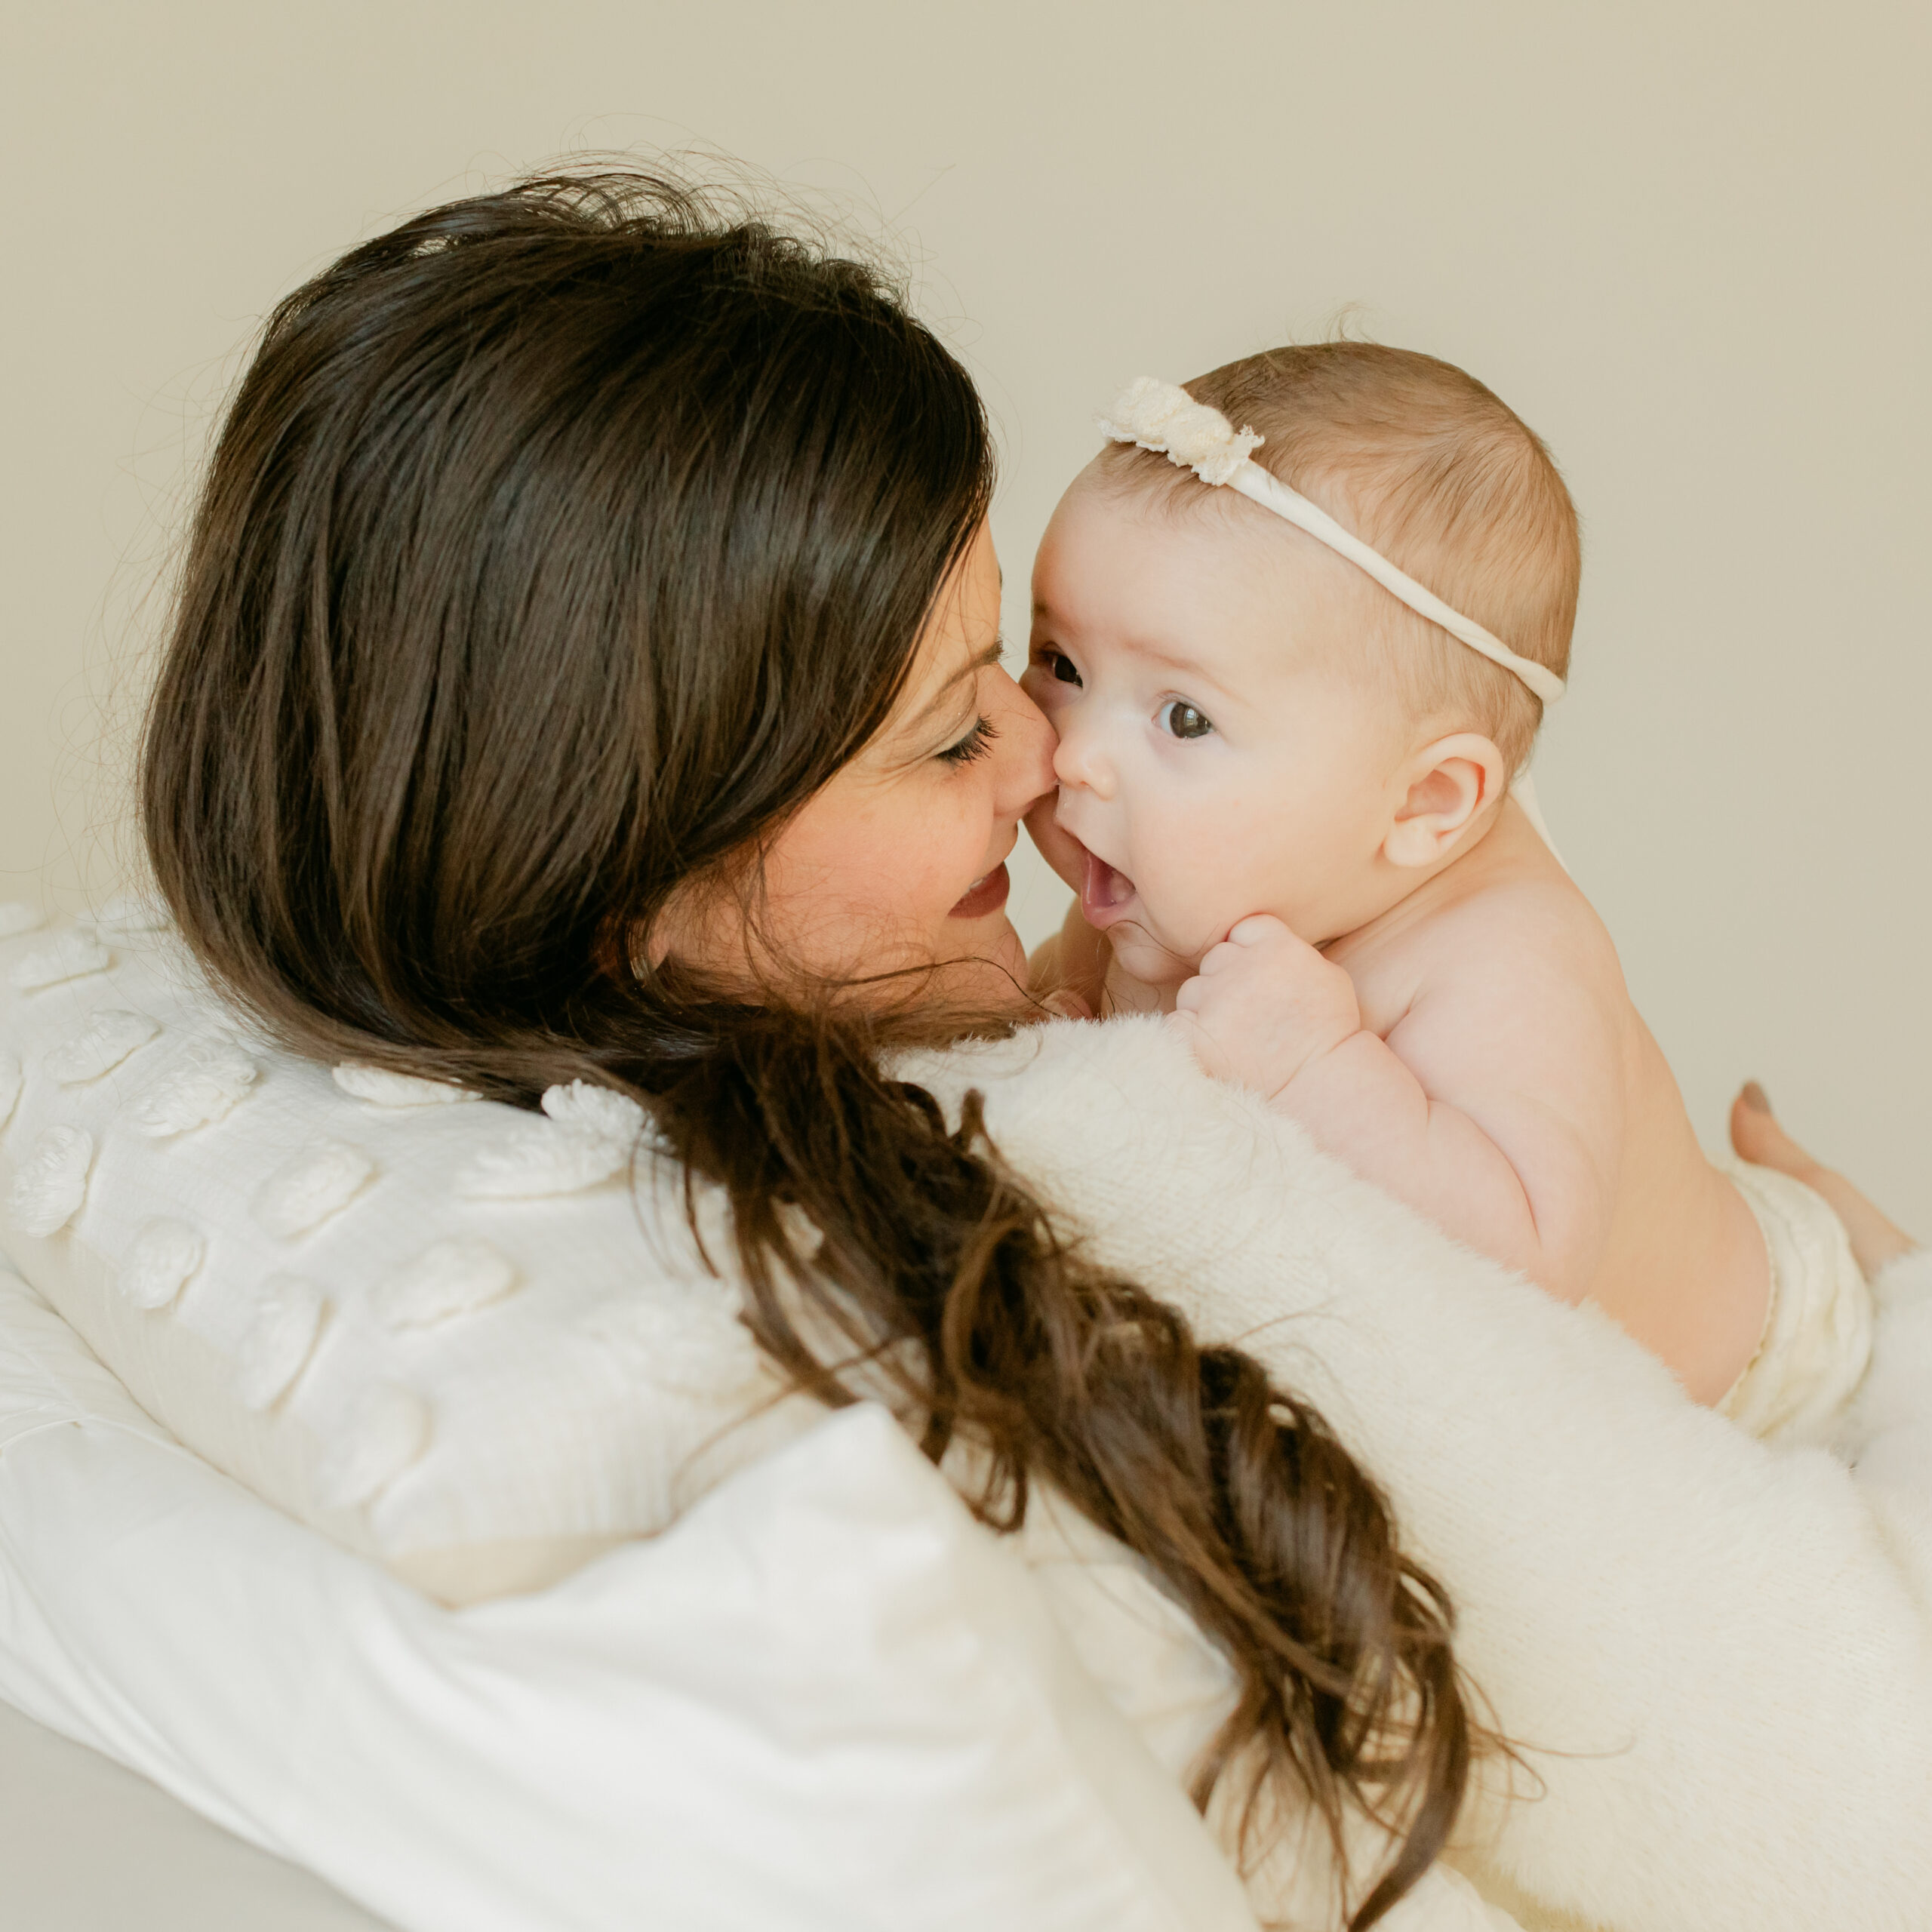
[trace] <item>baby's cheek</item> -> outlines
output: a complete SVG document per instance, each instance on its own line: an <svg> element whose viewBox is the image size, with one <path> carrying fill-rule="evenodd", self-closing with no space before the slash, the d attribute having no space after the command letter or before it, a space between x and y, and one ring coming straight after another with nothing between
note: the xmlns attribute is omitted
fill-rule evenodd
<svg viewBox="0 0 1932 1932"><path fill-rule="evenodd" d="M1225 939L1231 926L1259 908L1247 903L1238 866L1230 863L1230 854L1206 841L1191 856L1162 863L1152 881L1142 884L1143 901L1164 943L1175 952L1195 961L1210 949Z"/></svg>
<svg viewBox="0 0 1932 1932"><path fill-rule="evenodd" d="M1065 883L1078 892L1082 886L1084 856L1078 841L1057 823L1057 792L1048 794L1026 814L1024 823L1029 838L1052 870Z"/></svg>

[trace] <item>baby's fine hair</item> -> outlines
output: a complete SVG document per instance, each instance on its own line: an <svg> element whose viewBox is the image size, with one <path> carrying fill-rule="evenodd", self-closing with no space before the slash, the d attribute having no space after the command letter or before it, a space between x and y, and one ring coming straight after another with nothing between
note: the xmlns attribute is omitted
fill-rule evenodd
<svg viewBox="0 0 1932 1932"><path fill-rule="evenodd" d="M1401 569L1523 656L1566 677L1581 572L1579 522L1570 494L1544 443L1491 390L1458 368L1429 355L1368 343L1342 341L1275 349L1223 366L1185 385L1192 396L1266 438L1253 460L1318 503ZM1417 718L1478 729L1496 742L1512 771L1526 758L1541 721L1543 703L1516 678L1386 595L1376 593L1381 620L1362 646ZM1158 457L1118 446L1103 461L1141 483L1183 496L1220 497Z"/></svg>

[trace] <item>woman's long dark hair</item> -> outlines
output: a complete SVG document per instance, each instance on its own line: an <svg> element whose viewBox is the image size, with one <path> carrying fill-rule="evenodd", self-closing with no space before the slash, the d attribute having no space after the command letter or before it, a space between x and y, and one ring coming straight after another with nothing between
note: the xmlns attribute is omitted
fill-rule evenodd
<svg viewBox="0 0 1932 1932"><path fill-rule="evenodd" d="M927 1093L881 1072L878 1049L906 1029L876 1009L734 998L675 968L638 969L641 940L679 886L738 866L874 735L898 696L929 608L984 515L992 472L989 429L968 377L873 274L657 179L608 173L548 178L434 210L355 250L280 304L230 409L205 486L143 746L143 826L160 888L214 978L297 1051L446 1077L527 1106L552 1081L588 1074L645 1098L678 1158L728 1190L758 1340L804 1388L838 1404L854 1357L893 1377L933 1456L960 1437L986 1452L985 1518L1016 1525L1032 1478L1050 1481L1148 1563L1236 1668L1240 1698L1196 1780L1199 1801L1230 1767L1307 1795L1340 1845L1349 1804L1383 1818L1397 1848L1352 1907L1366 1927L1411 1886L1441 1847L1463 1794L1472 1744L1441 1590L1398 1552L1385 1500L1321 1420L1236 1349L1200 1346L1171 1308L1073 1252L986 1137L975 1100L953 1128ZM814 1257L798 1251L791 1203L823 1235Z"/></svg>

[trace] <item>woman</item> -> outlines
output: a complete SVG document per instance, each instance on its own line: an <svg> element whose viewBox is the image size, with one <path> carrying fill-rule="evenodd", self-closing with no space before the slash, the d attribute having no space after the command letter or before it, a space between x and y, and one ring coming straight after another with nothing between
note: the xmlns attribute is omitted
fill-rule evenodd
<svg viewBox="0 0 1932 1932"><path fill-rule="evenodd" d="M1866 1844L1920 1801L1896 1762L1822 1734L1869 1708L1829 1662L1749 1720L1646 1638L1682 1632L1676 1577L1695 1574L1695 1611L1725 1618L1726 1669L1784 1654L1752 1616L1770 1585L1823 1615L1808 1567L1703 1562L1730 1517L1697 1487L1661 1571L1629 1555L1690 1466L1715 1469L1787 1521L1816 1515L1834 1579L1857 1572L1851 1635L1890 1667L1890 1709L1916 1711L1927 1687L1900 1660L1923 1637L1847 1483L1815 1472L1795 1487L1763 1451L1682 1403L1649 1362L1616 1357L1614 1396L1671 1450L1670 1469L1611 1469L1628 1442L1549 1387L1583 1324L1418 1229L1341 1252L1367 1194L1318 1174L1277 1127L1259 1131L1252 1209L1226 1174L1189 1170L1190 1147L1255 1122L1171 1064L1140 1113L1092 1071L1112 1052L1159 1056L1158 1033L1048 1028L1032 1075L998 1044L881 1069L880 1057L1031 1018L1002 871L1021 814L1051 783L1044 724L998 667L984 419L959 368L866 274L649 183L546 182L434 212L355 252L283 305L237 398L208 483L145 749L146 829L158 877L191 944L229 993L297 1050L454 1080L512 1101L580 1075L637 1092L675 1158L729 1189L751 1326L773 1359L831 1403L863 1373L937 1458L956 1439L980 1451L968 1499L996 1527L1020 1521L1031 1482L1054 1484L1147 1566L1233 1668L1236 1691L1197 1782L1312 1813L1337 1854L1377 1814L1389 1833L1349 1875L1346 1919L1364 1927L1395 1905L1448 1840L1473 1749L1441 1592L1398 1550L1380 1491L1290 1386L1321 1386L1395 1491L1402 1522L1452 1577L1481 1688L1549 1789L1546 1801L1478 1812L1491 1887L1622 1925L1816 1924L1818 1876L1781 1828L1734 1857L1697 1815L1733 1767L1856 1803ZM1275 1293L1306 1241L1325 1256L1311 1306L1391 1269L1444 1284L1436 1325L1287 1333ZM1907 1924L1915 1873L1866 1860L1832 1900L1862 1925ZM1088 1133L1044 1132L1023 1098L1052 1081L1098 1096ZM1524 1354L1499 1367L1470 1309L1504 1302ZM1148 1185L1123 1185L1122 1137L1166 1134ZM1195 1222L1226 1234L1211 1269L1189 1263ZM1595 1571L1546 1560L1585 1532ZM1438 1454L1403 1447L1404 1429L1440 1431Z"/></svg>
<svg viewBox="0 0 1932 1932"><path fill-rule="evenodd" d="M1020 818L1053 785L1049 728L999 665L999 572L986 526L992 451L971 380L869 275L649 180L548 181L437 211L354 251L279 308L215 450L146 740L143 790L149 853L186 940L229 995L298 1051L432 1075L529 1106L552 1083L585 1075L646 1100L675 1158L728 1189L757 1338L806 1390L838 1404L863 1366L937 1459L959 1437L984 1457L969 1500L1003 1528L1024 1518L1029 1481L1049 1481L1145 1560L1234 1664L1241 1689L1198 1774L1238 1810L1253 1784L1314 1807L1339 1855L1352 1814L1388 1817L1395 1843L1350 1885L1350 1922L1366 1927L1412 1886L1441 1847L1465 1783L1471 1741L1440 1591L1398 1553L1380 1494L1323 1427L1237 1348L1198 1349L1183 1322L1129 1279L1079 1261L971 1121L955 1132L925 1094L881 1072L881 1052L1028 1017L1025 958L1003 908Z"/></svg>

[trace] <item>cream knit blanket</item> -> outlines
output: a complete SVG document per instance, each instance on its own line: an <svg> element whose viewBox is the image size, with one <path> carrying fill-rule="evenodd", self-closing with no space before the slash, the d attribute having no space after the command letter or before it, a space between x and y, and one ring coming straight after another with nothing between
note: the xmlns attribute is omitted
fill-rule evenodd
<svg viewBox="0 0 1932 1932"><path fill-rule="evenodd" d="M1839 1433L1839 1451L1766 1446L1684 1398L1666 1370L1593 1309L1567 1309L1447 1238L1312 1148L1303 1131L1241 1091L1206 1081L1156 1022L1131 1021L1041 1033L926 1063L920 1075L949 1096L982 1086L991 1129L1009 1158L1058 1203L1097 1256L1174 1300L1208 1337L1238 1341L1320 1407L1390 1494L1406 1540L1454 1595L1461 1659L1541 1780L1541 1795L1513 1802L1492 1788L1470 1810L1457 1862L1527 1926L1574 1923L1629 1932L1900 1932L1932 1926L1932 1258L1909 1257L1879 1281L1872 1368Z"/></svg>

